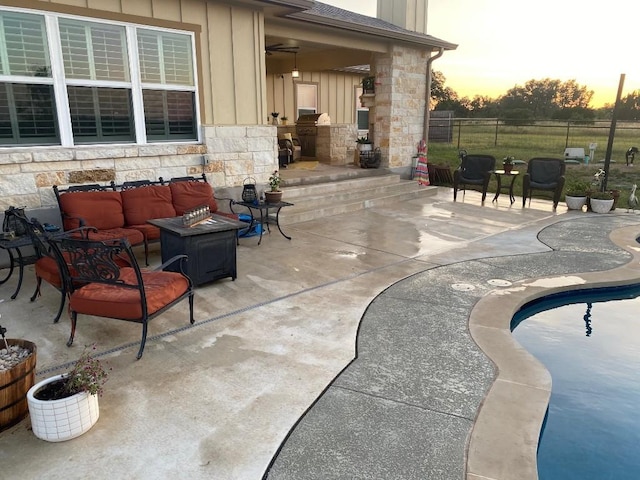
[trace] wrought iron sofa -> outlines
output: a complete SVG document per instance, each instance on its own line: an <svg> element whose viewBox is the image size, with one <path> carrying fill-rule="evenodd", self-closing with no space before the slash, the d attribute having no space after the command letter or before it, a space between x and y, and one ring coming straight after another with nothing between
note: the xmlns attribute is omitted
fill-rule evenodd
<svg viewBox="0 0 640 480"><path fill-rule="evenodd" d="M100 241L126 238L132 246L143 245L145 252L145 261L148 260L148 243L160 239L160 229L145 222L150 219L180 216L188 210L208 204L210 212L229 216L237 220L237 215L220 211L212 186L208 182L204 173L199 177L187 177L173 178L167 182L161 178L157 181L141 180L117 185L113 182L109 185L94 185L75 186L64 189L53 186L65 231L84 226L94 226L97 230L88 233L88 239Z"/></svg>

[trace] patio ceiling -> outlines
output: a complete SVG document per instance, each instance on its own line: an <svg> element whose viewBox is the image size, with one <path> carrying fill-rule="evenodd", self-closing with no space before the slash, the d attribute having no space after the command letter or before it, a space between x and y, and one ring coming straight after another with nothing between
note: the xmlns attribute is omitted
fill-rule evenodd
<svg viewBox="0 0 640 480"><path fill-rule="evenodd" d="M371 50L348 48L342 48L330 45L276 36L266 36L265 41L265 46L278 45L283 48L297 47L296 54L284 51L270 51L266 56L266 69L268 74L283 74L291 72L295 63L298 69L305 71L316 71L339 70L360 65L369 65L371 58Z"/></svg>

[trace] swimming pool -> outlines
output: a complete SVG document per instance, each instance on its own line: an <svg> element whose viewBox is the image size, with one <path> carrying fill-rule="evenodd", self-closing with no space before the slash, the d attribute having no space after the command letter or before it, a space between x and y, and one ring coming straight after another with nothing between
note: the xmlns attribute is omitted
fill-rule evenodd
<svg viewBox="0 0 640 480"><path fill-rule="evenodd" d="M550 402L538 447L538 470L540 480L640 479L640 462L637 451L640 441L640 333L640 284L635 286L588 290L551 295L526 305L514 316L511 326L514 338L546 366L552 375L553 383Z"/></svg>

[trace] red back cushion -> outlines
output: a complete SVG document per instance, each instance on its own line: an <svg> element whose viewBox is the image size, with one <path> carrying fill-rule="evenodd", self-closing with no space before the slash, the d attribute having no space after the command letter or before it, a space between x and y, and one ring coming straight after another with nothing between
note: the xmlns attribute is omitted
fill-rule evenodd
<svg viewBox="0 0 640 480"><path fill-rule="evenodd" d="M209 205L210 209L212 213L217 211L217 204L213 194L213 190L210 184L206 182L184 181L170 183L173 205L178 216L183 215L185 211L189 210L198 206Z"/></svg>
<svg viewBox="0 0 640 480"><path fill-rule="evenodd" d="M88 226L93 226L101 230L115 228L119 228L124 226L124 216L121 196L120 192L104 191L93 191L91 192L75 192L65 193L60 196L60 202L62 209L65 214L64 223L64 229L67 230L80 226L78 220L74 218L65 218L68 217L79 217L83 218Z"/></svg>
<svg viewBox="0 0 640 480"><path fill-rule="evenodd" d="M125 220L127 225L141 225L146 223L148 219L175 217L177 211L173 208L171 191L169 186L151 185L121 191Z"/></svg>

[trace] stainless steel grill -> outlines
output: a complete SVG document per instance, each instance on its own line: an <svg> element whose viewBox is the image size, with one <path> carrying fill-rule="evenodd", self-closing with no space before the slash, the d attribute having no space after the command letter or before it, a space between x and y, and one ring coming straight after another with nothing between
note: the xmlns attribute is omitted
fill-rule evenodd
<svg viewBox="0 0 640 480"><path fill-rule="evenodd" d="M321 114L311 114L301 115L296 122L296 133L300 143L301 149L301 156L306 157L316 157L316 141L318 128L318 125L330 125L330 118L328 114L323 113Z"/></svg>

